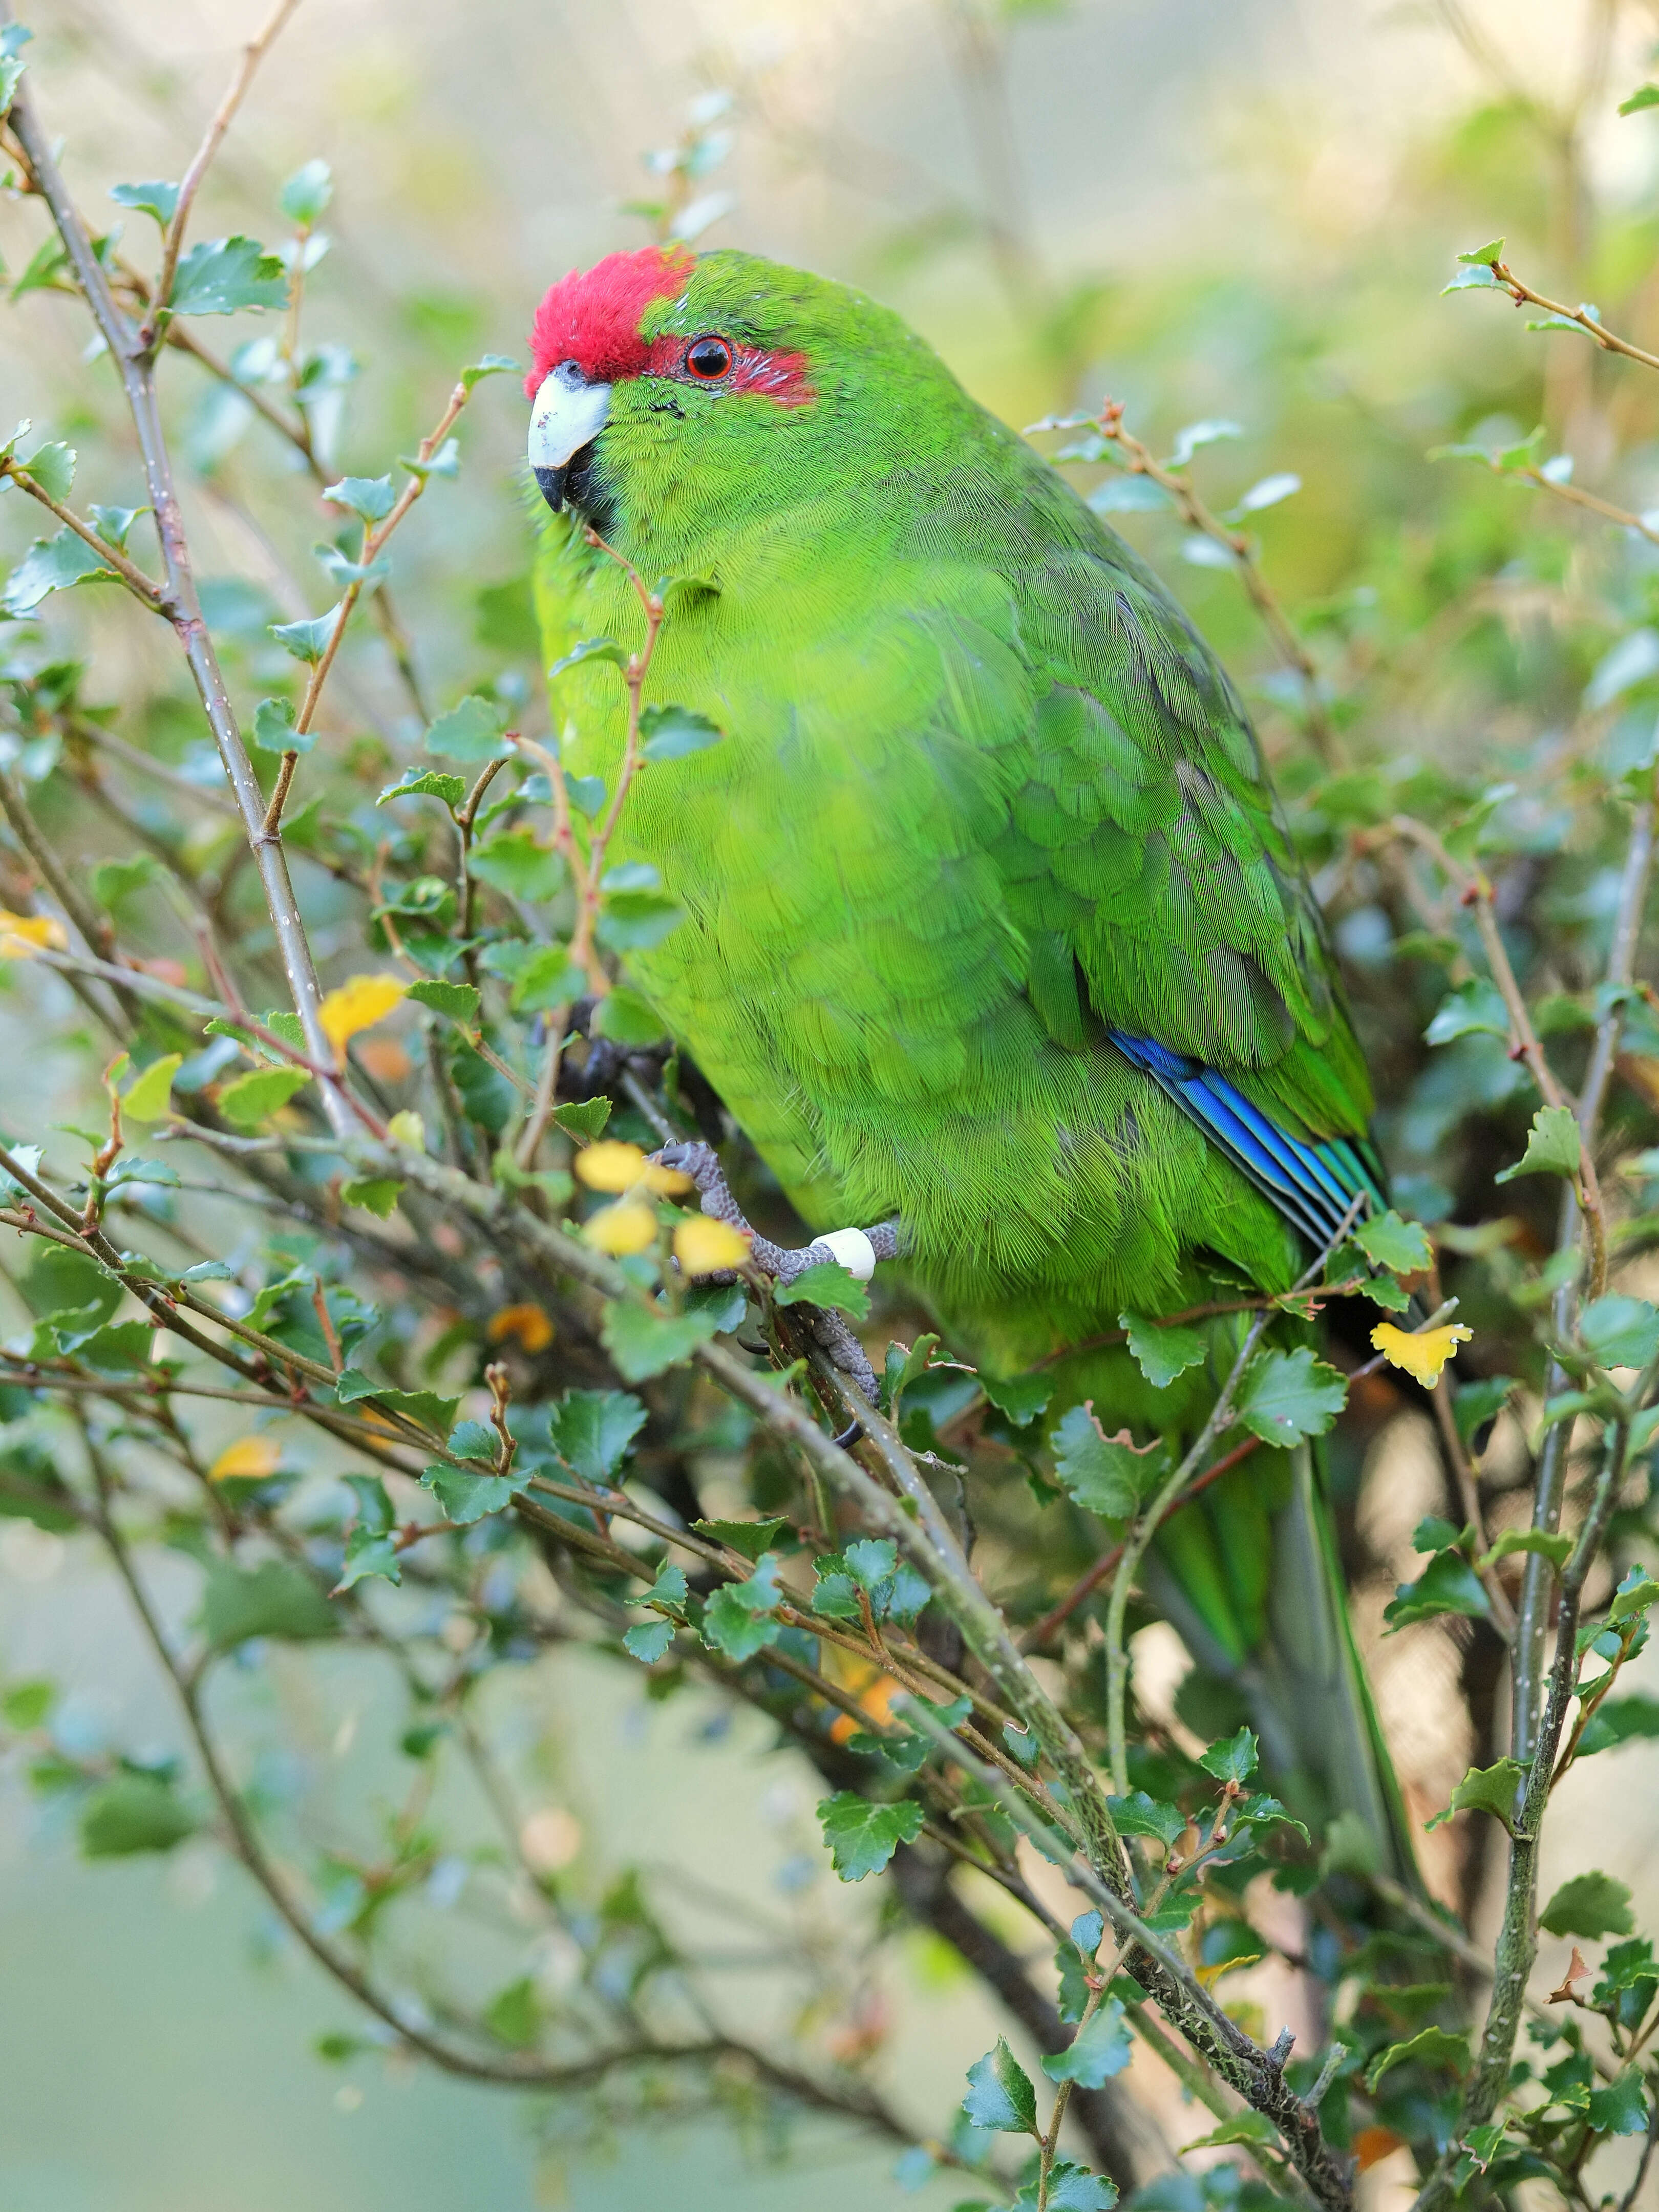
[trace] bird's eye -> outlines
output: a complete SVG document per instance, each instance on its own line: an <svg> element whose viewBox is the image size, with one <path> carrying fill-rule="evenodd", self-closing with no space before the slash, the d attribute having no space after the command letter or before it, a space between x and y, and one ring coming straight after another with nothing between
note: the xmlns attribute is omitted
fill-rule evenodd
<svg viewBox="0 0 1659 2212"><path fill-rule="evenodd" d="M684 368L692 377L702 381L716 381L729 373L732 362L732 348L722 337L706 334L694 340L687 349L684 359Z"/></svg>

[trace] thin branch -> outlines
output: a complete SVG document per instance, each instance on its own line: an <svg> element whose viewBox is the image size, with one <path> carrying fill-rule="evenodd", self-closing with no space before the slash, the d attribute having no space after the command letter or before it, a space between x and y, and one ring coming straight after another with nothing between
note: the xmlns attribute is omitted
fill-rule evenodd
<svg viewBox="0 0 1659 2212"><path fill-rule="evenodd" d="M1096 417L1048 420L1032 427L1039 430L1077 427L1088 421L1102 438L1121 451L1127 473L1143 476L1165 490L1188 527L1224 547L1232 557L1244 588L1281 661L1300 680L1307 733L1327 768L1335 763L1337 747L1317 666L1261 568L1255 543L1247 532L1231 527L1212 513L1185 475L1158 462L1146 446L1123 428L1124 404L1107 399Z"/></svg>
<svg viewBox="0 0 1659 2212"><path fill-rule="evenodd" d="M299 0L280 0L262 30L245 46L240 64L181 180L174 211L165 236L162 257L154 293L155 305L140 338L147 352L154 348L159 317L166 311L195 198L264 56L297 6Z"/></svg>
<svg viewBox="0 0 1659 2212"><path fill-rule="evenodd" d="M151 611L175 622L176 608L160 586L120 550L46 490L25 464L8 455L0 456L0 473L40 504L96 554L103 566L118 577L131 593Z"/></svg>
<svg viewBox="0 0 1659 2212"><path fill-rule="evenodd" d="M117 301L62 177L50 140L38 121L27 88L20 88L10 110L9 125L52 213L72 268L120 374L140 447L177 632L254 854L293 1001L313 1060L331 1070L321 1085L325 1113L337 1134L351 1125L345 1095L331 1068L332 1053L319 1021L320 995L307 939L279 841L260 842L266 807L259 783L238 728L222 671L204 617L157 404L151 351ZM11 20L9 0L0 0L0 20Z"/></svg>
<svg viewBox="0 0 1659 2212"><path fill-rule="evenodd" d="M1606 329L1584 305L1574 307L1547 297L1517 278L1503 261L1496 259L1480 265L1490 267L1498 286L1507 292L1516 305L1535 305L1551 317L1559 318L1589 337L1603 350L1628 358L1652 369L1659 369L1659 356Z"/></svg>

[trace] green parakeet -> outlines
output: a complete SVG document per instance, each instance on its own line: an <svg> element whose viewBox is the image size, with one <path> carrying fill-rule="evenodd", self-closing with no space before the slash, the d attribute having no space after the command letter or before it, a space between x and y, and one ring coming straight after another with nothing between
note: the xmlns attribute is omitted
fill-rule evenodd
<svg viewBox="0 0 1659 2212"><path fill-rule="evenodd" d="M649 580L675 579L649 678L652 697L699 710L724 736L637 777L612 854L651 866L686 918L659 943L629 955L629 970L815 1228L899 1218L908 1273L990 1372L1007 1374L1115 1330L1120 1312L1168 1316L1216 1296L1216 1280L1286 1288L1358 1199L1381 1198L1367 1080L1321 922L1245 713L1226 676L1154 574L1026 443L983 410L897 316L842 284L736 252L616 254L549 291L532 330L531 465L550 508L536 579L549 664L590 637L641 643L644 618L624 572L579 526L592 525ZM1153 1592L1203 1664L1243 1689L1279 1778L1314 1809L1358 1811L1395 1867L1409 1863L1396 1798L1355 1660L1317 1476L1306 1451L1257 1455L1170 1521L1154 1555ZM1237 1335L1218 1324L1209 1358L1157 1391L1119 1346L1063 1361L1056 1407L1088 1397L1115 1422L1196 1427L1231 1362ZM579 660L553 680L553 715L570 771L617 786L627 713L614 666Z"/></svg>

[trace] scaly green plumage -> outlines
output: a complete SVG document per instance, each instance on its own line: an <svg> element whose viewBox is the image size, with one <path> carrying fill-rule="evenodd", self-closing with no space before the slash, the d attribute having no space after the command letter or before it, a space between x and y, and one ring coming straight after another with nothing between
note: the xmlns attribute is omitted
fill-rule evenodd
<svg viewBox="0 0 1659 2212"><path fill-rule="evenodd" d="M814 397L801 406L641 374L616 381L587 494L611 544L648 579L677 578L650 674L650 696L700 709L726 733L712 750L649 767L633 788L615 855L652 861L688 919L629 968L816 1228L901 1216L914 1277L994 1365L1009 1372L1112 1327L1121 1309L1170 1313L1205 1297L1209 1257L1270 1290L1287 1285L1308 1256L1274 1206L1106 1036L1111 1026L1156 1039L1222 1072L1279 1124L1304 1139L1364 1138L1371 1099L1318 917L1243 708L1222 670L1152 574L1028 446L982 410L896 316L839 285L732 252L700 258L680 291L644 310L645 337L706 331L803 355ZM594 635L639 644L643 617L619 567L558 519L546 527L536 580L549 663ZM553 709L571 769L616 785L626 712L614 668L587 664L554 682ZM1202 1369L1158 1399L1121 1357L1076 1368L1071 1394L1104 1390L1114 1416L1169 1420L1214 1393Z"/></svg>

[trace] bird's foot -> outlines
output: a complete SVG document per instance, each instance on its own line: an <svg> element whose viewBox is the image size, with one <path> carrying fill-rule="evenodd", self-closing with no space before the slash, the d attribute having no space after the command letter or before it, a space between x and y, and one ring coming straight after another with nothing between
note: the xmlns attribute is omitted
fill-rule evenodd
<svg viewBox="0 0 1659 2212"><path fill-rule="evenodd" d="M663 1146L653 1157L660 1164L690 1176L699 1194L702 1211L749 1237L753 1263L778 1284L788 1285L817 1264L839 1263L860 1280L869 1281L877 1261L897 1256L898 1224L890 1220L866 1230L847 1229L828 1233L802 1248L783 1248L754 1231L733 1198L713 1146L701 1140L677 1140ZM813 1335L835 1365L850 1378L873 1404L879 1386L867 1356L844 1316L833 1308L808 1308ZM736 1279L728 1270L708 1279Z"/></svg>

